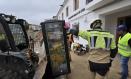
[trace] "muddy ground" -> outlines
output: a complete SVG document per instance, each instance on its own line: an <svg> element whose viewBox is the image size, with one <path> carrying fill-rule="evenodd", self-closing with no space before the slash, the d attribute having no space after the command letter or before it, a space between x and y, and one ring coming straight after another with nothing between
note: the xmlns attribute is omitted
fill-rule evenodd
<svg viewBox="0 0 131 79"><path fill-rule="evenodd" d="M87 60L88 54L81 56L79 56L71 52L72 59L71 66L71 72L72 70L71 74L69 74L68 78L71 79L90 79L90 76L88 66ZM114 62L113 60L112 67L111 66L110 71L108 75L108 78L111 79L120 79L120 73L119 75L120 71L120 65L119 56L116 56ZM131 59L129 62L129 78L127 79L131 79Z"/></svg>
<svg viewBox="0 0 131 79"><path fill-rule="evenodd" d="M80 56L77 55L72 52L71 53L72 60L71 65L71 71L70 75L69 73L67 77L69 78L67 79L90 79L90 76L89 72L87 60L88 54L87 54ZM108 76L110 77L107 79L120 79L120 74L118 74L120 71L120 65L119 56L117 56L113 62L113 63ZM46 64L45 66L46 62L44 61L43 61L40 63L35 76L34 79L41 79L44 73L45 68ZM129 78L127 79L131 79L131 59L129 62ZM66 79L66 78L62 78L62 79Z"/></svg>

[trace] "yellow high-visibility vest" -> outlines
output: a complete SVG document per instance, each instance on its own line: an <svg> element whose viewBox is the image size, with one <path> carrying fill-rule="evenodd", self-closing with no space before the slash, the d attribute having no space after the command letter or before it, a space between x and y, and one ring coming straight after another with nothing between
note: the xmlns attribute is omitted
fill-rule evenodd
<svg viewBox="0 0 131 79"><path fill-rule="evenodd" d="M127 34L122 37L123 38L119 37L118 46L118 54L119 52L122 56L129 57L131 56L131 48L128 44L128 40L131 39L131 34L129 33L127 33Z"/></svg>
<svg viewBox="0 0 131 79"><path fill-rule="evenodd" d="M116 47L114 37L111 33L103 31L96 30L93 30L89 31L83 31L79 33L79 35L87 40L88 40L90 49L97 49L101 48L106 50L115 49Z"/></svg>

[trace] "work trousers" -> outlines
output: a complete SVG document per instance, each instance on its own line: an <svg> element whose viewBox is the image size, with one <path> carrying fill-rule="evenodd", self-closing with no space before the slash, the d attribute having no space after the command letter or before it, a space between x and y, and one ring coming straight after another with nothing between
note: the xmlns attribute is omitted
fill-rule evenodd
<svg viewBox="0 0 131 79"><path fill-rule="evenodd" d="M121 68L121 79L127 79L128 75L128 62L130 57L125 57L121 55L120 56Z"/></svg>

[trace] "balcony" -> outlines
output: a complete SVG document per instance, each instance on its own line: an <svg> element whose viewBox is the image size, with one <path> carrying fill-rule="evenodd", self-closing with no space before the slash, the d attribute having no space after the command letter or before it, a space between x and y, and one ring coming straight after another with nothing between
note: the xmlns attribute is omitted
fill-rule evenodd
<svg viewBox="0 0 131 79"><path fill-rule="evenodd" d="M86 8L87 10L91 10L91 11L101 7L114 1L116 0L93 0L93 1L88 4L87 4Z"/></svg>

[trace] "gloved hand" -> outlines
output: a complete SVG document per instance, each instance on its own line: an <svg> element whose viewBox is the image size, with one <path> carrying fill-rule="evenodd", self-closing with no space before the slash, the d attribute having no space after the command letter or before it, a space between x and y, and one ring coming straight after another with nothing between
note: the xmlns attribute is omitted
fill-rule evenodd
<svg viewBox="0 0 131 79"><path fill-rule="evenodd" d="M112 61L114 61L110 59L109 67L113 66L112 65Z"/></svg>

